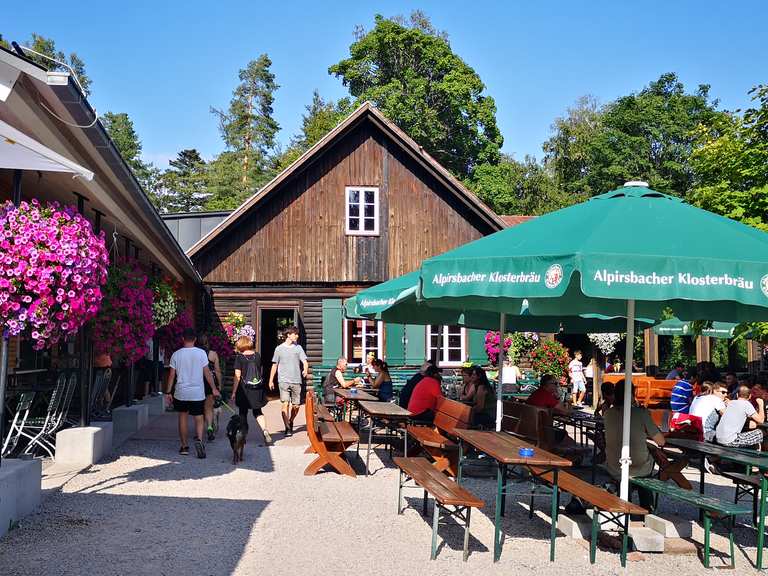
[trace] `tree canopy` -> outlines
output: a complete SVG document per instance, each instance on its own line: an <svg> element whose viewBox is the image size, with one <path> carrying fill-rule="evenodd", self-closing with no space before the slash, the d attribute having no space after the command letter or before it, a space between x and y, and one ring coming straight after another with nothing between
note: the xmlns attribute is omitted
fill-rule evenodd
<svg viewBox="0 0 768 576"><path fill-rule="evenodd" d="M339 77L358 101L369 100L440 162L460 178L469 177L476 166L485 163L494 164L498 162L503 139L496 123L496 106L493 98L485 94L485 86L476 72L453 52L446 35L435 30L422 12L415 12L407 25L403 19L389 19L377 14L374 28L367 32L359 31L357 40L350 46L350 56L329 67L329 72Z"/></svg>

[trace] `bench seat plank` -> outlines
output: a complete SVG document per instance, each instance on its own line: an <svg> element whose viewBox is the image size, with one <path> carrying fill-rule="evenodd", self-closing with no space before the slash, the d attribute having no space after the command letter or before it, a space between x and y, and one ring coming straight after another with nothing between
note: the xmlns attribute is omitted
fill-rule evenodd
<svg viewBox="0 0 768 576"><path fill-rule="evenodd" d="M464 506L479 508L484 505L484 501L450 479L444 474L435 469L433 465L424 457L395 457L394 462L400 469L436 499L441 505Z"/></svg>
<svg viewBox="0 0 768 576"><path fill-rule="evenodd" d="M455 443L438 432L433 428L426 426L408 426L407 429L409 435L410 435L422 445L436 448L447 449L458 448Z"/></svg>
<svg viewBox="0 0 768 576"><path fill-rule="evenodd" d="M756 488L760 488L760 476L756 474L733 473L731 472L721 472L722 476L731 480L737 483L749 485Z"/></svg>
<svg viewBox="0 0 768 576"><path fill-rule="evenodd" d="M746 506L704 495L692 491L686 490L677 486L655 478L630 478L630 482L636 485L660 494L667 496L686 502L704 510L727 515L734 515L751 514L752 510L751 506Z"/></svg>

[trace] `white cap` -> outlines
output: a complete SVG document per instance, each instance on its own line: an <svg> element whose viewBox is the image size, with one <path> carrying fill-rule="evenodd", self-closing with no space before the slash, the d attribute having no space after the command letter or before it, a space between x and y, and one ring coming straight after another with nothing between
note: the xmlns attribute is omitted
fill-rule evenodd
<svg viewBox="0 0 768 576"><path fill-rule="evenodd" d="M649 186L648 182L637 180L632 180L624 183L624 187L641 187L648 188Z"/></svg>

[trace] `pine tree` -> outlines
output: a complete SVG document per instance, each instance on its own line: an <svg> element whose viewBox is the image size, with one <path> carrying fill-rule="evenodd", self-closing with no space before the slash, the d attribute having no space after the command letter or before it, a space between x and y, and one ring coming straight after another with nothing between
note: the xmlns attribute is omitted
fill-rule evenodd
<svg viewBox="0 0 768 576"><path fill-rule="evenodd" d="M210 195L207 190L207 165L196 149L185 149L180 151L175 159L169 162L170 168L163 173L161 181L163 190L163 206L165 212L192 212L202 210L206 200Z"/></svg>

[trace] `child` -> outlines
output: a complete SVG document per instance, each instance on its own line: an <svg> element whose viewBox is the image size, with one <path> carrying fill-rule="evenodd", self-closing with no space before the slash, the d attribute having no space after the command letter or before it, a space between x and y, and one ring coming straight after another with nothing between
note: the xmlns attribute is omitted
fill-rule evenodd
<svg viewBox="0 0 768 576"><path fill-rule="evenodd" d="M579 349L574 352L574 359L568 364L568 371L572 386L572 397L574 406L579 406L583 405L583 401L586 393L586 384L582 362L581 363L582 353Z"/></svg>

